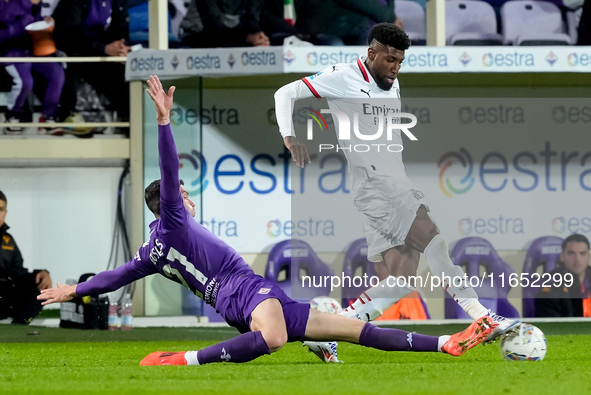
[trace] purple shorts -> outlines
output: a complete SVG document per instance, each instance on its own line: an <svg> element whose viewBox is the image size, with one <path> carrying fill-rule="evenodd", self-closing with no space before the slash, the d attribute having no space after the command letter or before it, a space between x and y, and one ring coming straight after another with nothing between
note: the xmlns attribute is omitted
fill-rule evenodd
<svg viewBox="0 0 591 395"><path fill-rule="evenodd" d="M304 340L306 326L309 315L310 305L297 302L288 297L282 289L276 284L256 275L245 274L231 279L219 290L216 307L221 315L225 318L228 324L236 328L242 333L250 331L251 314L258 304L267 299L273 298L278 299L282 306L289 342Z"/></svg>

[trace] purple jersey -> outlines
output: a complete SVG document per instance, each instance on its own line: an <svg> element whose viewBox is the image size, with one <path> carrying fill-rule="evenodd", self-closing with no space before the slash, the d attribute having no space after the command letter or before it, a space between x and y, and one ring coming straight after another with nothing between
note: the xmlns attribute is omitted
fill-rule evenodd
<svg viewBox="0 0 591 395"><path fill-rule="evenodd" d="M161 174L160 197L160 218L150 224L150 240L143 244L133 259L117 269L100 273L88 281L78 285L76 293L80 296L108 292L151 274L159 273L191 290L195 294L223 313L227 308L228 297L237 290L231 286L223 291L224 295L223 302L218 305L216 301L218 293L231 278L246 275L254 275L253 271L237 252L193 219L184 206L180 189L179 160L170 125L163 126L159 125L159 162Z"/></svg>
<svg viewBox="0 0 591 395"><path fill-rule="evenodd" d="M0 55L3 57L15 57L30 56L29 51L32 46L32 42L25 28L29 24L42 19L40 13L40 5L33 5L30 0L5 0L0 2Z"/></svg>

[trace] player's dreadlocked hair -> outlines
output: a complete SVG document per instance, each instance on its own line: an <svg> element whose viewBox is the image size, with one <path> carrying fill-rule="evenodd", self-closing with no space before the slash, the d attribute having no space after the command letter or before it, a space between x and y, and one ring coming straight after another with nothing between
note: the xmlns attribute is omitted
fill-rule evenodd
<svg viewBox="0 0 591 395"><path fill-rule="evenodd" d="M367 39L369 46L374 39L381 43L403 51L407 50L410 46L410 40L407 34L402 29L391 23L384 23L377 23L371 30Z"/></svg>
<svg viewBox="0 0 591 395"><path fill-rule="evenodd" d="M152 182L145 190L145 201L149 209L155 216L160 217L160 188L161 180L159 179ZM184 185L183 180L180 180L180 184Z"/></svg>

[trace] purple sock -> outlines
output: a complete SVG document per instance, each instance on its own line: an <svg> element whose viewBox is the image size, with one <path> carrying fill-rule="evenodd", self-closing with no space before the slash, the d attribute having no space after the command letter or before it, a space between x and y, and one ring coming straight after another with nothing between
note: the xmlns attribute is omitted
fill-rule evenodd
<svg viewBox="0 0 591 395"><path fill-rule="evenodd" d="M231 362L238 363L247 362L266 354L270 354L270 350L263 337L260 331L255 332L248 332L231 339L222 342L198 351L197 356L199 364L203 364L217 362Z"/></svg>
<svg viewBox="0 0 591 395"><path fill-rule="evenodd" d="M365 346L387 351L419 351L438 352L438 343L439 337L435 336L428 336L404 331L396 329L384 328L380 328L367 322L360 335L359 344Z"/></svg>

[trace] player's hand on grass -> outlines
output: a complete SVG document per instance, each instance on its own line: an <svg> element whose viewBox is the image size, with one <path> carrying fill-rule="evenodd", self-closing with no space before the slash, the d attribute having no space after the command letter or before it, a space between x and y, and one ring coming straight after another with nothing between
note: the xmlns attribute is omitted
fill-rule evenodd
<svg viewBox="0 0 591 395"><path fill-rule="evenodd" d="M170 123L170 111L173 104L173 94L175 90L175 86L171 86L168 90L168 94L164 90L162 84L156 75L151 75L147 81L148 86L149 88L145 90L150 96L156 105L158 123L164 125Z"/></svg>
<svg viewBox="0 0 591 395"><path fill-rule="evenodd" d="M68 285L57 283L57 288L53 288L41 290L41 294L37 296L37 300L45 301L40 304L45 305L55 303L60 303L69 301L73 299L76 295L76 290L77 284L73 285Z"/></svg>
<svg viewBox="0 0 591 395"><path fill-rule="evenodd" d="M291 151L292 159L296 164L299 168L304 168L305 164L311 164L311 160L305 145L293 136L284 137L284 143L287 149Z"/></svg>

